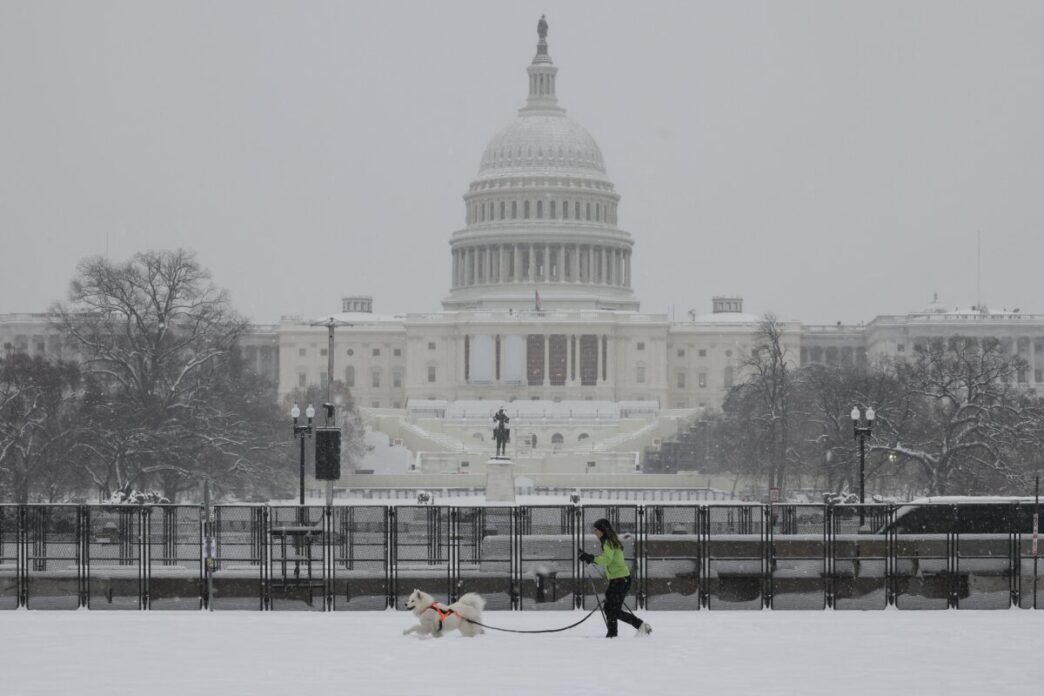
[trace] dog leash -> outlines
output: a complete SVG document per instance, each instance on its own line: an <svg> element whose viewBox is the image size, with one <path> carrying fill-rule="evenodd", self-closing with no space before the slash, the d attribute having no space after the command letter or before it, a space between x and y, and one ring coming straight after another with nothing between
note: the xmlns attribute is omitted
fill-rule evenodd
<svg viewBox="0 0 1044 696"><path fill-rule="evenodd" d="M585 565L585 574L591 586L594 595L596 599L597 606L586 615L578 621L565 627L550 629L531 629L527 630L517 629L510 629L491 626L463 617L464 620L475 625L497 631L515 633L526 633L530 634L562 632L576 627L583 623L593 615L597 611L601 612L605 621L604 611L600 599Z"/></svg>

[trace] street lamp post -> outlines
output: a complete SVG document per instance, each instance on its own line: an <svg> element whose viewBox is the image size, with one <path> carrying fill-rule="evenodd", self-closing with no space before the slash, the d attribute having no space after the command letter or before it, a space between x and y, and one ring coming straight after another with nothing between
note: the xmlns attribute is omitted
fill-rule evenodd
<svg viewBox="0 0 1044 696"><path fill-rule="evenodd" d="M330 422L333 418L334 408L333 386L334 382L334 332L336 326L353 327L352 323L338 320L331 315L327 320L312 322L311 326L325 326L328 330L328 343L327 354L328 358L327 379L327 397L325 405L326 418L325 423L326 427L331 427L336 424ZM326 480L326 506L332 505L333 493L333 480Z"/></svg>
<svg viewBox="0 0 1044 696"><path fill-rule="evenodd" d="M865 414L865 425L861 424L863 414L858 406L854 406L850 414L854 429L854 437L860 440L860 467L859 471L860 485L860 526L864 525L865 515L864 507L865 503L865 439L871 435L873 423L876 416L873 407L867 407Z"/></svg>
<svg viewBox="0 0 1044 696"><path fill-rule="evenodd" d="M300 425L299 420L301 413L300 408L295 401L291 410L291 415L293 423L293 437L300 439L300 475L299 502L302 507L305 503L305 439L314 432L313 421L315 414L315 409L310 403L305 412L307 419L307 425Z"/></svg>

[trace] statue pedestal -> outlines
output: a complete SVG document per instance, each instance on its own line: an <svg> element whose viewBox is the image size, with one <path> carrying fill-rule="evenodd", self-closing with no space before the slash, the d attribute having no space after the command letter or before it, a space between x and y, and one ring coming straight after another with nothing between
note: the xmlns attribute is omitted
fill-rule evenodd
<svg viewBox="0 0 1044 696"><path fill-rule="evenodd" d="M515 502L515 494L513 470L513 464L510 459L492 458L486 462L487 476L485 495L487 501L494 502Z"/></svg>

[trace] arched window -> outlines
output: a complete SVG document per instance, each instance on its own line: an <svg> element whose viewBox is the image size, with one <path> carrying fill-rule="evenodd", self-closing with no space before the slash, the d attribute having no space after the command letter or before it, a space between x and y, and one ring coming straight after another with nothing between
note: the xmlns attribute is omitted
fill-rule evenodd
<svg viewBox="0 0 1044 696"><path fill-rule="evenodd" d="M530 215L530 201L526 200L523 204L523 219L529 219Z"/></svg>
<svg viewBox="0 0 1044 696"><path fill-rule="evenodd" d="M581 219L580 206L580 201L576 201L574 204L574 217L577 221Z"/></svg>
<svg viewBox="0 0 1044 696"><path fill-rule="evenodd" d="M589 221L591 220L591 205L589 201L587 204L586 202L586 220Z"/></svg>
<svg viewBox="0 0 1044 696"><path fill-rule="evenodd" d="M568 201L563 201L562 207L563 215L563 219L569 220L569 206Z"/></svg>
<svg viewBox="0 0 1044 696"><path fill-rule="evenodd" d="M480 433L476 432L472 434L473 439L475 439L479 441L484 441L484 436Z"/></svg>
<svg viewBox="0 0 1044 696"><path fill-rule="evenodd" d="M556 201L551 199L550 204L549 216L552 220L556 218Z"/></svg>
<svg viewBox="0 0 1044 696"><path fill-rule="evenodd" d="M600 222L601 220L601 204L596 204L595 209L595 217L596 221Z"/></svg>
<svg viewBox="0 0 1044 696"><path fill-rule="evenodd" d="M589 434L587 433L580 433L577 440L579 442L581 442L587 439L589 439Z"/></svg>
<svg viewBox="0 0 1044 696"><path fill-rule="evenodd" d="M517 216L517 201L512 201L511 208L511 218L516 220Z"/></svg>
<svg viewBox="0 0 1044 696"><path fill-rule="evenodd" d="M554 433L551 438L551 444L553 449L557 449L561 447L564 443L564 436L560 433Z"/></svg>
<svg viewBox="0 0 1044 696"><path fill-rule="evenodd" d="M536 203L536 216L539 220L543 218L543 201L539 199Z"/></svg>
<svg viewBox="0 0 1044 696"><path fill-rule="evenodd" d="M499 217L502 221L505 217L505 202L501 200L499 208Z"/></svg>

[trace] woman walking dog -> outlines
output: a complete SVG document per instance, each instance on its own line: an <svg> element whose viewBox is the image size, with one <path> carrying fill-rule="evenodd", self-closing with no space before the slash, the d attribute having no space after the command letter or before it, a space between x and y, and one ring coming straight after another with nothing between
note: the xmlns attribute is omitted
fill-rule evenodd
<svg viewBox="0 0 1044 696"><path fill-rule="evenodd" d="M582 550L578 555L579 559L588 564L594 563L604 568L609 583L605 594L604 609L607 628L607 638L617 638L618 619L636 627L639 636L651 633L650 625L642 621L630 612L622 608L631 583L630 572L625 560L622 543L608 520L603 518L593 522L594 533L601 543L602 553L597 557Z"/></svg>

